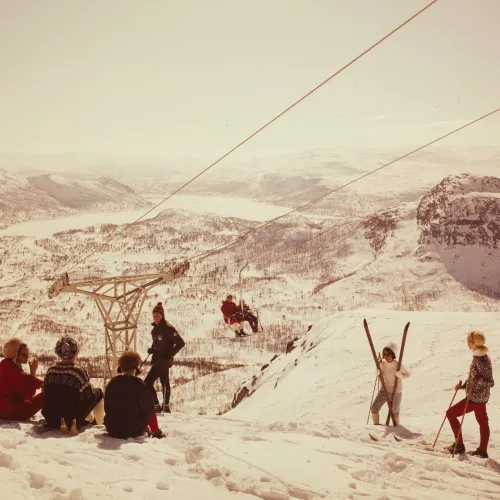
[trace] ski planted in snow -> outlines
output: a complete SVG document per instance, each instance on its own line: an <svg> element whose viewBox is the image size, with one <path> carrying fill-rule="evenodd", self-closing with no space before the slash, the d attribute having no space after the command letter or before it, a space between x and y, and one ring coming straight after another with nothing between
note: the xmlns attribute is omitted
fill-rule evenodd
<svg viewBox="0 0 500 500"><path fill-rule="evenodd" d="M389 415L393 422L394 426L397 426L396 420L392 408L392 403L389 399L387 390L384 378L380 373L379 379L385 394L388 407ZM373 343L367 321L364 319L363 321L364 327L372 353L378 371L380 371L380 364L377 358L376 352Z"/></svg>
<svg viewBox="0 0 500 500"><path fill-rule="evenodd" d="M402 362L405 346L408 330L410 325L409 321L405 326L404 330L403 335L400 354L398 358L398 365L397 370L399 371L401 370ZM396 391L399 380L396 375L395 380L394 387L392 395L391 404L392 408L395 400ZM386 421L386 425L389 425L390 421L390 415L388 414Z"/></svg>

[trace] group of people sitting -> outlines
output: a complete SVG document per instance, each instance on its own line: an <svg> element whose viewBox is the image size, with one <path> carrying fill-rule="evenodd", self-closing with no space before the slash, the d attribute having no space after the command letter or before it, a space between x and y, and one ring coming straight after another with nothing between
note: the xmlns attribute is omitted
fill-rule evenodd
<svg viewBox="0 0 500 500"><path fill-rule="evenodd" d="M221 311L223 315L224 322L234 331L236 337L242 337L247 336L244 330L244 322L247 321L251 328L253 333L258 333L258 318L251 312L251 308L247 305L243 299L240 298L239 305L234 302L233 295L229 294L222 302Z"/></svg>
<svg viewBox="0 0 500 500"><path fill-rule="evenodd" d="M5 343L2 350L5 358L0 364L0 419L26 421L40 411L46 422L45 427L52 429L60 429L63 434L77 435L80 429L90 425L103 424L111 437L124 439L140 436L146 433L156 438L164 437L163 431L159 430L154 401L149 387L138 377L141 373L141 356L136 351L125 351L118 360L118 375L108 383L105 397L101 389L92 387L87 370L78 364L78 344L72 337L64 336L57 342L55 351L60 361L49 368L43 381L36 376L38 365L36 358L29 358L29 347L18 338L12 338ZM23 370L23 364L29 364L30 374Z"/></svg>
<svg viewBox="0 0 500 500"><path fill-rule="evenodd" d="M60 429L63 434L77 435L80 429L90 425L104 424L110 436L125 439L139 436L145 433L161 439L164 435L159 428L155 410L155 404L149 388L138 376L141 372L141 357L136 351L126 351L118 360L118 375L111 380L107 387L105 397L101 389L92 387L87 370L78 364L78 344L72 337L64 336L57 342L55 351L60 360L48 369L43 381L36 376L38 362L36 358L30 358L28 346L18 338L12 338L4 344L2 351L5 358L0 364L0 419L26 421L40 411L46 422L45 427L52 429ZM29 364L29 374L23 370L23 364Z"/></svg>
<svg viewBox="0 0 500 500"><path fill-rule="evenodd" d="M60 429L65 434L76 435L79 430L87 426L104 424L110 436L125 439L146 434L160 439L165 436L158 426L157 413L164 412L170 413L169 403L170 394L169 370L173 365L174 357L186 344L174 327L166 320L163 306L160 301L153 309L152 346L147 350L152 357L152 367L144 381L138 377L142 372L142 357L135 351L125 351L118 360L117 374L107 385L105 393L99 388L93 388L87 370L78 364L79 345L71 336L64 336L56 343L55 352L60 360L49 368L43 381L37 377L38 360L30 355L28 345L17 338L12 338L5 343L2 350L5 359L0 362L0 419L26 421L40 411L46 421L45 428ZM163 407L160 406L154 384L159 377L163 391ZM22 368L29 364L29 374Z"/></svg>

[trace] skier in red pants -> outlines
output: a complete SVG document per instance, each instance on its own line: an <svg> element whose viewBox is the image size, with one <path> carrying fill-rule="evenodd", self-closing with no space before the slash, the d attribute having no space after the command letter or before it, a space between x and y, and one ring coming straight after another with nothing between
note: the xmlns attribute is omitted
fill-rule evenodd
<svg viewBox="0 0 500 500"><path fill-rule="evenodd" d="M446 414L455 437L455 443L447 448L451 454L457 445L455 452L460 454L465 453L465 448L458 418L462 416L465 410L467 413L474 412L475 416L480 428L480 445L476 450L468 454L484 458L488 458L487 448L490 435L489 423L486 406L490 396L490 390L494 385L491 360L487 354L488 349L485 345L485 335L477 331L472 331L467 336L468 347L472 351L473 359L470 368L469 376L464 385L461 380L456 386L456 390L465 389L470 396L468 403L466 398L450 408Z"/></svg>

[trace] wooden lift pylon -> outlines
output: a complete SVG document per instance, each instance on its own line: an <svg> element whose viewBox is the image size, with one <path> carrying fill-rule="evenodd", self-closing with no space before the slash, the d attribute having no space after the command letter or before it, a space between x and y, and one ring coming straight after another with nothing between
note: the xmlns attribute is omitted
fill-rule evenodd
<svg viewBox="0 0 500 500"><path fill-rule="evenodd" d="M93 297L104 323L105 343L105 357L103 379L103 389L116 373L118 357L127 350L137 350L136 334L140 316L146 298L149 291L158 285L172 281L184 275L190 267L187 260L166 273L137 275L110 277L102 279L70 283L67 272L60 276L49 289L48 294L49 298L53 298L62 293L77 293Z"/></svg>

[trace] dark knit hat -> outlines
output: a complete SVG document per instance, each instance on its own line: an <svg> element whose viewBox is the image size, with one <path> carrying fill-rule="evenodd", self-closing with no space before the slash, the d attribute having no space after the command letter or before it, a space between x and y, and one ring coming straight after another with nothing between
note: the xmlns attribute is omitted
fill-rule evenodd
<svg viewBox="0 0 500 500"><path fill-rule="evenodd" d="M125 351L120 357L118 361L118 370L117 368L118 373L121 373L130 371L135 370L138 376L141 372L140 368L141 362L141 357L139 353L135 351Z"/></svg>
<svg viewBox="0 0 500 500"><path fill-rule="evenodd" d="M63 336L57 343L55 348L55 352L60 359L67 360L71 360L77 355L79 350L77 342L73 338L69 336Z"/></svg>
<svg viewBox="0 0 500 500"><path fill-rule="evenodd" d="M158 302L156 306L153 309L153 313L158 312L162 314L164 317L164 310L162 304L162 302Z"/></svg>

